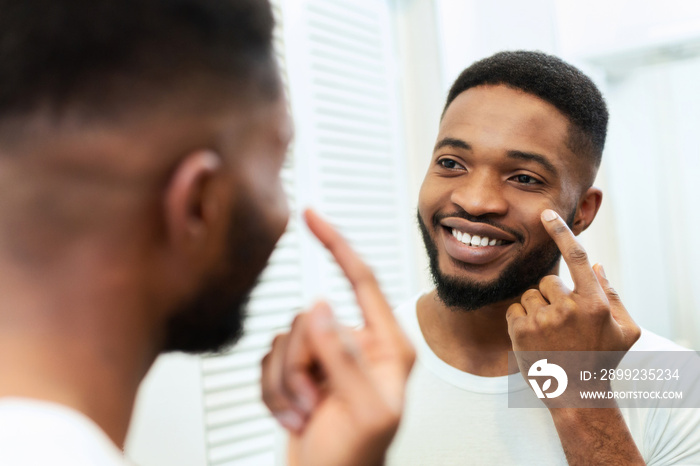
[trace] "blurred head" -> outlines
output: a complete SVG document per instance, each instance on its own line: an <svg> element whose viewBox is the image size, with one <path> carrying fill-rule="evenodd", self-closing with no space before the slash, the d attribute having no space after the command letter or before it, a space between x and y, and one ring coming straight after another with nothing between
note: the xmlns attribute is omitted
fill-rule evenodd
<svg viewBox="0 0 700 466"><path fill-rule="evenodd" d="M142 321L153 322L159 349L195 352L219 350L240 337L244 302L287 223L288 212L279 174L292 131L272 49L273 18L267 0L0 0L0 159L0 249L3 260L41 273L60 270L53 283L58 287L78 264L97 263L104 265L85 287L86 296L98 289L127 290L141 306Z"/></svg>
<svg viewBox="0 0 700 466"><path fill-rule="evenodd" d="M540 223L540 214L546 208L554 209L566 220L577 235L590 225L602 201L602 193L592 185L600 163L605 140L608 115L604 100L592 81L577 69L557 58L540 52L501 52L475 63L461 73L448 94L431 163L420 192L418 220L429 257L431 271L440 298L448 307L467 311L515 299L546 275L557 273L560 253Z"/></svg>

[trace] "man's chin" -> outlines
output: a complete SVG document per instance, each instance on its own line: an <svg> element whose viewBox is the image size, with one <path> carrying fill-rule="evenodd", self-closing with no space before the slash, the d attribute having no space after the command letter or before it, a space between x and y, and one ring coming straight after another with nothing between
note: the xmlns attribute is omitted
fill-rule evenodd
<svg viewBox="0 0 700 466"><path fill-rule="evenodd" d="M166 341L162 352L180 351L191 354L214 353L223 352L235 344L243 334L243 326L249 293L229 294L224 286L220 284L200 293L182 307L169 319L166 331Z"/></svg>
<svg viewBox="0 0 700 466"><path fill-rule="evenodd" d="M490 289L496 287L499 282L495 280L489 281L478 281L466 280L462 278L455 277L451 277L450 283L457 287L461 289L466 289L471 291L475 290Z"/></svg>
<svg viewBox="0 0 700 466"><path fill-rule="evenodd" d="M503 260L498 263L480 264L472 264L460 261L448 256L439 260L439 272L444 277L449 277L452 281L484 285L488 285L497 282L508 267L509 262Z"/></svg>
<svg viewBox="0 0 700 466"><path fill-rule="evenodd" d="M538 284L542 277L550 273L558 262L558 250L550 248L542 248L532 252L524 257L517 257L506 263L472 267L457 267L451 257L446 267L441 261L438 267L437 260L431 261L431 274L437 291L438 297L447 307L457 311L472 311L513 301L528 289Z"/></svg>
<svg viewBox="0 0 700 466"><path fill-rule="evenodd" d="M508 289L508 283L505 283L501 280L474 280L466 279L462 276L446 275L442 275L433 277L438 297L447 307L457 311L472 311L507 300L515 298L520 294L518 289Z"/></svg>

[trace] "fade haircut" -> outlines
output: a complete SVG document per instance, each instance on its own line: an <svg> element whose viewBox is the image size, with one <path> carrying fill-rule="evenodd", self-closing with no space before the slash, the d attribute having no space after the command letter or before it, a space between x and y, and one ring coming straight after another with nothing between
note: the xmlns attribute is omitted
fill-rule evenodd
<svg viewBox="0 0 700 466"><path fill-rule="evenodd" d="M184 96L197 100L209 91L212 103L226 91L235 98L237 85L242 98L250 94L272 97L279 92L272 43L273 18L268 0L0 0L0 125L9 118L28 117L45 110L58 119L64 111L79 111L93 119L116 117L123 110L138 106L146 108L167 102L174 106Z"/></svg>
<svg viewBox="0 0 700 466"><path fill-rule="evenodd" d="M456 80L449 91L443 114L458 95L471 88L481 85L504 85L534 95L556 107L570 121L568 146L575 154L589 157L596 168L600 165L607 132L608 112L606 104L601 93L592 81L578 69L558 58L544 53L531 51L508 51L499 53L476 62L464 70Z"/></svg>

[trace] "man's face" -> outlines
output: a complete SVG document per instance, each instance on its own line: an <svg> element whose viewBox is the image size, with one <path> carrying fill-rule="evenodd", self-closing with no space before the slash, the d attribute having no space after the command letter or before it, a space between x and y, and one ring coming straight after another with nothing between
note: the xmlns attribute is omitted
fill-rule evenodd
<svg viewBox="0 0 700 466"><path fill-rule="evenodd" d="M230 209L227 235L219 263L203 281L198 293L175 313L168 324L166 351L183 351L194 353L220 351L236 342L242 334L245 306L250 292L254 287L288 221L289 211L280 176L280 172L291 135L291 124L284 99L280 98L277 102L266 104L252 112L243 144L237 137L222 141L221 153L236 154L228 157L230 181L234 200Z"/></svg>
<svg viewBox="0 0 700 466"><path fill-rule="evenodd" d="M431 269L440 299L451 308L470 310L516 298L546 275L557 271L559 252L541 224L540 215L545 208L554 209L572 224L587 167L585 162L567 147L569 121L554 106L532 95L502 85L476 87L463 92L449 105L441 123L433 156L419 195L418 219L431 263Z"/></svg>

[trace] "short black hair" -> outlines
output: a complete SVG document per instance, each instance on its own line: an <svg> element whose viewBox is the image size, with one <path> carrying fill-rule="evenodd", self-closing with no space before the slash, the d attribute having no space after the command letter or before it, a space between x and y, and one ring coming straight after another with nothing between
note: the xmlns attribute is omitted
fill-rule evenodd
<svg viewBox="0 0 700 466"><path fill-rule="evenodd" d="M504 51L476 62L464 70L455 81L448 94L443 114L458 95L471 88L481 85L505 85L536 96L554 106L569 119L571 124L568 144L574 153L590 156L596 168L600 165L607 132L608 112L603 96L592 80L575 67L554 56L535 51Z"/></svg>
<svg viewBox="0 0 700 466"><path fill-rule="evenodd" d="M168 91L184 86L188 89L209 87L216 92L212 82L251 85L268 92L278 92L274 53L272 47L273 16L268 0L0 0L0 118L30 114L40 108L57 113L73 107L88 111L94 116L149 99L178 99Z"/></svg>

